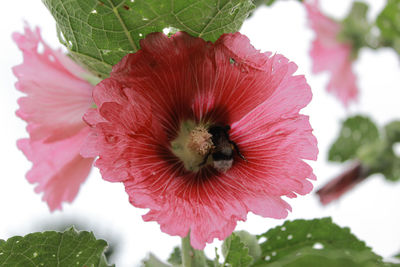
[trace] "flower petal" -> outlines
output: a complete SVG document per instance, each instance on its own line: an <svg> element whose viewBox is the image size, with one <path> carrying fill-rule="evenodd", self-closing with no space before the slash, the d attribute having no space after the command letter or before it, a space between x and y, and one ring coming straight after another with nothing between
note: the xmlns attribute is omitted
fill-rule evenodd
<svg viewBox="0 0 400 267"><path fill-rule="evenodd" d="M35 140L42 139L46 137L48 141L56 141L74 135L85 126L81 118L92 102L91 93L93 86L72 73L61 64L60 57L65 62L69 62L69 69L72 64L75 64L75 73L81 68L60 52L52 50L41 38L38 27L34 32L27 27L25 27L25 34L14 33L13 38L23 53L24 58L24 62L20 65L14 67L13 71L18 80L16 84L17 89L28 95L19 99L20 108L17 113L21 118L31 123L35 123L37 127L28 127L31 138ZM39 46L43 46L44 50L41 54L38 50ZM82 70L83 74L87 72Z"/></svg>
<svg viewBox="0 0 400 267"><path fill-rule="evenodd" d="M316 141L307 117L297 113L311 101L311 91L303 76L292 76L298 67L280 55L263 54L253 48L246 37L238 33L224 35L214 44L192 37L185 33L179 33L169 38L161 33L152 33L141 42L142 49L125 57L114 67L110 77L95 87L93 96L98 109L88 111L85 118L93 130L86 153L99 156L95 164L100 170L104 179L115 182L123 182L132 204L137 207L151 209L144 217L144 221L158 221L163 232L184 237L190 231L192 245L199 250L215 238L224 239L231 234L239 220L245 220L249 211L266 217L285 218L291 208L281 197L285 196L292 197L310 192L312 185L307 179L316 179L310 167L302 159L315 159L317 154ZM179 134L182 123L189 120L196 124L231 125L230 140L236 142L247 161L235 155L232 167L225 172L219 172L211 165L204 166L197 172L186 170L182 161L171 152L172 142Z"/></svg>
<svg viewBox="0 0 400 267"><path fill-rule="evenodd" d="M316 139L312 134L312 129L306 116L298 114L299 110L305 106L311 99L311 91L303 76L291 76L297 67L293 63L288 63L290 66L280 85L271 97L232 126L230 137L237 145L247 161L241 163L239 158L229 175L233 177L249 177L240 183L246 185L247 190L253 192L253 198L248 197L243 200L252 212L265 216L282 219L290 208L279 196L296 197L295 193L303 195L309 193L312 189L312 185L307 179L316 179L311 167L302 160L309 159L315 160L318 152ZM261 199L266 201L261 206L254 203L262 203Z"/></svg>
<svg viewBox="0 0 400 267"><path fill-rule="evenodd" d="M60 209L63 201L71 202L76 196L80 186L88 175L94 158L83 159L79 153L82 145L89 133L89 129L82 120L83 113L93 104L91 94L93 86L80 77L90 77L90 75L60 51L53 50L42 40L38 27L33 31L26 25L24 34L14 33L13 38L23 53L23 64L13 67L13 71L18 80L16 88L27 95L18 100L20 107L16 114L29 123L27 129L31 138L18 140L18 146L33 164L32 168L26 176L29 182L38 184L36 192L44 192L43 198L49 206L50 210ZM44 51L39 51L42 46Z"/></svg>
<svg viewBox="0 0 400 267"><path fill-rule="evenodd" d="M316 34L315 40L313 41L310 53L313 63L312 69L314 73L326 71L330 72L331 77L327 87L327 90L332 93L341 100L346 107L349 103L349 102L357 100L358 94L358 89L356 83L356 77L353 72L352 67L351 52L352 48L350 44L344 43L340 43L337 38L340 31L340 24L327 17L321 13L318 7L318 1L307 1L305 5L309 18L311 26L314 30Z"/></svg>
<svg viewBox="0 0 400 267"><path fill-rule="evenodd" d="M30 183L37 183L36 192L44 192L43 200L47 202L51 211L57 209L61 209L62 202L72 202L78 193L80 186L85 180L88 175L92 165L93 158L86 159L81 157L79 153L81 147L88 134L88 128L84 128L77 134L69 138L50 143L47 143L42 140L37 140L33 141L28 139L22 139L18 141L18 146L24 153L27 158L33 163L33 168L27 173L27 178Z"/></svg>

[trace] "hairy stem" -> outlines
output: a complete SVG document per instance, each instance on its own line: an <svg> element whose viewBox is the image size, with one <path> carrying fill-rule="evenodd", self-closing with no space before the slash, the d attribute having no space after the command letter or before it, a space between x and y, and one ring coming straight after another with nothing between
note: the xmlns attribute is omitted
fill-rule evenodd
<svg viewBox="0 0 400 267"><path fill-rule="evenodd" d="M206 265L206 259L203 251L201 250L196 250L191 246L190 241L190 235L189 233L186 237L182 238L181 243L182 267L205 267Z"/></svg>
<svg viewBox="0 0 400 267"><path fill-rule="evenodd" d="M190 242L190 235L189 233L186 237L182 238L181 242L182 256L182 263L183 267L193 267L192 263L192 259L194 255L194 249L191 247Z"/></svg>

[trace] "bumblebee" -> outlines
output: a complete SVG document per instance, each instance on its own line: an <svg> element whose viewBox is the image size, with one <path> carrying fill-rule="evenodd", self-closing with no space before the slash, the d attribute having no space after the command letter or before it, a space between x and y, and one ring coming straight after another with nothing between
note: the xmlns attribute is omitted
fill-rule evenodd
<svg viewBox="0 0 400 267"><path fill-rule="evenodd" d="M212 156L213 162L213 167L217 170L221 172L225 172L230 169L233 163L234 152L236 152L243 160L247 161L243 155L241 154L239 149L236 143L230 140L228 131L231 129L229 125L222 126L218 125L211 125L208 130L211 135L211 140L213 144L213 148L206 154L200 166L205 165L210 155Z"/></svg>

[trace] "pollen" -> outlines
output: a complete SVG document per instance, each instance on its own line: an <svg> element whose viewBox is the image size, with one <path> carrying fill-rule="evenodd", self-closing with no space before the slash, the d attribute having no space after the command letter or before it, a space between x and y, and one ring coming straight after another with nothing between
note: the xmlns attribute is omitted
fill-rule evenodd
<svg viewBox="0 0 400 267"><path fill-rule="evenodd" d="M197 172L205 165L207 165L203 163L205 156L210 152L213 147L213 144L211 139L212 135L208 132L206 126L202 124L198 124L193 121L190 120L182 122L179 132L177 136L171 143L171 151L176 157L180 159L184 166L186 170L193 172Z"/></svg>
<svg viewBox="0 0 400 267"><path fill-rule="evenodd" d="M188 143L188 147L199 154L199 155L204 156L209 153L209 151L213 148L213 144L211 138L212 136L207 130L204 126L196 126L190 133L190 138Z"/></svg>

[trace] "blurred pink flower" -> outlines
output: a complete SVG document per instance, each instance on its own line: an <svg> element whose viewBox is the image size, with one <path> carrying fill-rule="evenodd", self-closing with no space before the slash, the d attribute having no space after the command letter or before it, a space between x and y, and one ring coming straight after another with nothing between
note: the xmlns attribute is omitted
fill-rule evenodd
<svg viewBox="0 0 400 267"><path fill-rule="evenodd" d="M341 43L337 38L341 28L340 24L322 14L319 9L317 0L310 0L305 2L305 6L307 11L310 23L312 28L315 32L316 36L312 44L310 54L313 61L312 71L315 73L326 71L330 72L331 77L327 87L327 90L332 93L341 100L344 105L348 106L349 102L357 100L358 94L358 89L356 83L356 77L352 69L352 63L351 54L352 48L351 44L345 43Z"/></svg>
<svg viewBox="0 0 400 267"><path fill-rule="evenodd" d="M181 31L169 38L161 33L150 34L141 41L141 51L126 56L114 67L109 79L104 80L95 87L92 95L98 109L89 109L84 118L93 130L82 152L85 156L98 157L95 164L100 170L104 179L113 182L123 182L132 204L137 207L151 209L144 217L144 221L157 221L165 233L185 237L190 230L191 243L194 248L201 249L215 238L224 239L231 234L239 220L245 221L249 211L265 217L284 219L292 208L280 197L285 196L292 198L309 193L313 187L309 179L315 179L312 169L303 159L317 159L317 144L307 117L298 112L309 103L312 97L311 91L303 76L292 76L298 67L281 55L259 52L252 46L247 38L239 33L222 35L214 44L191 36Z"/></svg>
<svg viewBox="0 0 400 267"><path fill-rule="evenodd" d="M81 147L89 132L89 127L82 121L82 117L85 112L93 103L91 95L93 87L82 77L89 77L89 74L60 51L52 50L42 39L38 27L33 31L26 25L24 34L14 33L12 37L23 54L23 63L13 68L14 73L18 80L16 88L27 95L18 99L20 109L16 112L19 117L28 122L27 130L30 137L25 139L18 140L18 146L33 164L32 168L27 174L27 178L30 183L37 183L36 192L44 192L43 198L47 203L51 211L61 208L62 202L72 202L78 193L80 185L84 182L91 169L93 158L84 159L79 153Z"/></svg>

